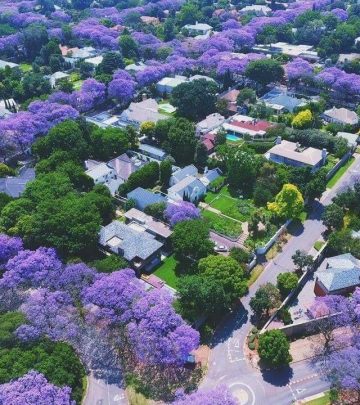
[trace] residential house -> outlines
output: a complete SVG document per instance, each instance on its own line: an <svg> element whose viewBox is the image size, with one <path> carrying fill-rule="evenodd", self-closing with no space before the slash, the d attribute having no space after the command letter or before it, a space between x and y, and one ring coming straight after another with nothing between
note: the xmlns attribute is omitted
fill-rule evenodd
<svg viewBox="0 0 360 405"><path fill-rule="evenodd" d="M13 198L17 198L21 196L25 190L27 184L31 181L35 179L35 170L32 168L24 168L20 170L19 175L13 177L9 176L4 178L0 178L0 192L4 193Z"/></svg>
<svg viewBox="0 0 360 405"><path fill-rule="evenodd" d="M214 130L220 126L225 122L225 119L221 114L217 113L213 113L209 115L205 118L205 119L196 124L196 134L197 136L201 136L210 132Z"/></svg>
<svg viewBox="0 0 360 405"><path fill-rule="evenodd" d="M179 85L188 81L188 80L185 76L177 75L173 76L175 77L165 77L158 82L157 81L156 87L157 91L162 95L167 95L171 94L174 89Z"/></svg>
<svg viewBox="0 0 360 405"><path fill-rule="evenodd" d="M347 54L339 54L339 57L337 63L341 65L343 65L350 62L356 61L360 59L360 54L358 53L349 53Z"/></svg>
<svg viewBox="0 0 360 405"><path fill-rule="evenodd" d="M86 116L86 121L91 122L102 128L106 128L109 126L117 127L122 126L118 124L120 116L111 114L109 112L105 111L103 111L103 112L91 115Z"/></svg>
<svg viewBox="0 0 360 405"><path fill-rule="evenodd" d="M346 140L349 147L352 148L356 148L359 142L359 135L357 132L356 134L345 132L338 132L336 136L342 138Z"/></svg>
<svg viewBox="0 0 360 405"><path fill-rule="evenodd" d="M58 71L49 76L49 81L52 88L55 88L57 84L61 81L66 80L70 77L70 75L66 73L61 71Z"/></svg>
<svg viewBox="0 0 360 405"><path fill-rule="evenodd" d="M269 15L272 11L268 6L262 5L254 5L256 4L248 6L242 8L240 11L241 14L248 14L246 13L254 14L257 16L261 17Z"/></svg>
<svg viewBox="0 0 360 405"><path fill-rule="evenodd" d="M166 152L163 149L159 148L146 144L140 144L138 148L145 160L154 161L163 161L168 156Z"/></svg>
<svg viewBox="0 0 360 405"><path fill-rule="evenodd" d="M240 91L236 89L232 89L227 91L221 95L220 94L219 99L224 100L227 102L227 108L229 112L233 112L234 113L238 111L237 100L238 94L239 96Z"/></svg>
<svg viewBox="0 0 360 405"><path fill-rule="evenodd" d="M357 125L359 121L359 117L358 116L355 112L342 107L343 108L339 108L333 107L330 109L325 111L322 115L322 117L325 121L330 122L337 123L345 125Z"/></svg>
<svg viewBox="0 0 360 405"><path fill-rule="evenodd" d="M156 240L155 236L146 231L146 229L136 222L130 222L129 224L125 224L119 221L115 220L108 225L101 228L99 235L99 243L103 248L122 257L139 273L143 270L148 270L160 263L161 257L161 249L164 244Z"/></svg>
<svg viewBox="0 0 360 405"><path fill-rule="evenodd" d="M275 163L284 164L295 167L311 167L313 172L317 170L326 163L327 152L326 149L321 150L311 147L303 147L296 143L280 139L282 138L278 136L275 146L270 149L265 155L267 159Z"/></svg>
<svg viewBox="0 0 360 405"><path fill-rule="evenodd" d="M133 63L126 66L125 69L128 72L132 74L134 74L144 70L147 68L147 65L142 62L136 62L138 63Z"/></svg>
<svg viewBox="0 0 360 405"><path fill-rule="evenodd" d="M182 180L187 177L192 176L196 177L198 174L198 169L193 165L188 165L181 169L176 170L172 175L169 182L170 186L172 186L178 183Z"/></svg>
<svg viewBox="0 0 360 405"><path fill-rule="evenodd" d="M192 76L188 78L189 82L191 82L197 80L204 80L215 83L216 85L216 81L213 78L209 77L210 76L196 74Z"/></svg>
<svg viewBox="0 0 360 405"><path fill-rule="evenodd" d="M88 58L85 59L85 62L90 64L94 66L95 67L99 66L102 62L103 60L103 56L101 55L97 55L99 56L96 56Z"/></svg>
<svg viewBox="0 0 360 405"><path fill-rule="evenodd" d="M183 27L189 34L189 36L205 36L203 37L210 36L210 35L213 29L212 26L209 25L205 23L200 23L196 22L195 24L188 24Z"/></svg>
<svg viewBox="0 0 360 405"><path fill-rule="evenodd" d="M296 108L302 107L308 104L307 100L303 98L298 98L292 94L288 94L287 90L281 88L275 87L259 99L264 102L267 107L272 109L275 113L279 114L281 113L288 112L293 113Z"/></svg>
<svg viewBox="0 0 360 405"><path fill-rule="evenodd" d="M195 202L200 200L206 193L207 189L205 185L201 182L199 178L190 175L184 178L168 189L168 196L170 200L176 201L187 200L191 202Z"/></svg>
<svg viewBox="0 0 360 405"><path fill-rule="evenodd" d="M167 198L161 194L157 193L154 193L150 191L140 187L138 187L127 194L127 199L130 199L135 201L135 207L140 210L143 211L148 206L157 203L161 203L161 202L165 203L167 202Z"/></svg>
<svg viewBox="0 0 360 405"><path fill-rule="evenodd" d="M243 137L247 135L254 139L259 138L263 138L266 134L266 130L274 125L268 121L255 119L254 118L237 114L238 115L233 116L230 121L224 123L223 127L226 131L228 135Z"/></svg>
<svg viewBox="0 0 360 405"><path fill-rule="evenodd" d="M0 69L6 69L4 68L9 67L11 69L19 67L19 65L15 63L6 61L4 60L0 60Z"/></svg>
<svg viewBox="0 0 360 405"><path fill-rule="evenodd" d="M325 259L316 273L316 277L314 291L317 296L334 295L347 295L353 292L355 288L360 286L360 261L351 254L349 253Z"/></svg>
<svg viewBox="0 0 360 405"><path fill-rule="evenodd" d="M155 26L160 24L160 22L159 18L150 16L141 16L140 19L142 22L143 23L147 25L155 25Z"/></svg>
<svg viewBox="0 0 360 405"><path fill-rule="evenodd" d="M90 46L85 47L81 48L76 47L70 48L66 46L63 46L59 45L62 55L63 56L65 61L70 63L73 67L74 66L76 62L90 58L96 56L99 52L94 48Z"/></svg>
<svg viewBox="0 0 360 405"><path fill-rule="evenodd" d="M200 181L204 184L207 189L209 189L209 187L210 183L223 175L222 171L218 168L210 169L209 171L206 167L204 173L204 174L200 179Z"/></svg>
<svg viewBox="0 0 360 405"><path fill-rule="evenodd" d="M201 141L202 143L205 147L209 156L211 154L214 152L216 144L215 145L216 134L214 133L209 133L202 136Z"/></svg>
<svg viewBox="0 0 360 405"><path fill-rule="evenodd" d="M266 44L267 45L261 44L256 44L253 48L254 51L269 54L283 54L293 58L300 57L307 60L312 61L318 61L319 59L317 52L313 50L313 46L309 45L303 45L301 44L297 45L293 44L289 44L285 42L276 42L278 43Z"/></svg>
<svg viewBox="0 0 360 405"><path fill-rule="evenodd" d="M105 163L92 160L85 161L86 172L85 173L93 179L95 184L104 184L110 191L113 196L117 193L119 186L125 182L129 177L133 173L143 166L146 163L136 157L130 157L125 153Z"/></svg>
<svg viewBox="0 0 360 405"><path fill-rule="evenodd" d="M154 236L158 240L164 244L168 242L171 235L172 235L172 231L169 226L161 221L154 218L135 208L132 208L124 214L127 224L132 223L136 223L143 227L147 232Z"/></svg>
<svg viewBox="0 0 360 405"><path fill-rule="evenodd" d="M155 99L147 99L140 102L132 102L128 108L122 112L116 124L118 126L126 126L131 125L135 127L136 129L140 129L141 124L148 121L156 123L157 121L169 118L164 114L158 113L159 105Z"/></svg>

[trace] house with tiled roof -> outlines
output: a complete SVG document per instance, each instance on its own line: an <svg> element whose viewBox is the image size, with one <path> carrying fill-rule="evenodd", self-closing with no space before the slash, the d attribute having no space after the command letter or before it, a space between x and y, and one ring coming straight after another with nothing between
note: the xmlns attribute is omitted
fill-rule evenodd
<svg viewBox="0 0 360 405"><path fill-rule="evenodd" d="M7 194L11 197L16 198L21 196L25 190L27 184L31 181L35 179L35 170L32 168L23 168L20 172L19 176L11 176L0 178L0 192Z"/></svg>
<svg viewBox="0 0 360 405"><path fill-rule="evenodd" d="M124 258L137 272L144 270L148 270L160 263L161 255L161 249L164 245L154 237L155 236L146 231L146 229L138 223L132 222L125 224L119 221L115 220L108 225L101 228L99 235L99 244L105 249Z"/></svg>
<svg viewBox="0 0 360 405"><path fill-rule="evenodd" d="M316 273L316 278L314 291L317 296L323 296L331 294L336 295L347 295L353 292L355 288L360 286L360 259L355 258L352 254L348 253L325 259Z"/></svg>
<svg viewBox="0 0 360 405"><path fill-rule="evenodd" d="M213 153L216 145L215 141L216 137L216 134L214 133L207 133L209 134L205 134L201 139L202 144L204 145L209 155Z"/></svg>
<svg viewBox="0 0 360 405"><path fill-rule="evenodd" d="M359 118L356 112L350 110L345 108L339 108L333 107L330 109L325 111L322 115L322 117L325 121L335 123L346 125L357 125L359 121Z"/></svg>
<svg viewBox="0 0 360 405"><path fill-rule="evenodd" d="M175 171L172 175L169 182L170 186L172 186L176 184L182 180L187 177L192 176L196 177L198 174L198 170L195 166L191 164Z"/></svg>
<svg viewBox="0 0 360 405"><path fill-rule="evenodd" d="M176 201L187 200L193 203L200 200L202 196L206 194L207 189L205 185L201 182L199 178L190 175L184 178L168 189L168 196L170 200Z"/></svg>
<svg viewBox="0 0 360 405"><path fill-rule="evenodd" d="M233 112L233 113L238 111L237 100L238 94L239 96L240 91L236 89L231 89L221 94L219 97L220 100L225 100L227 103L227 107L228 111Z"/></svg>
<svg viewBox="0 0 360 405"><path fill-rule="evenodd" d="M204 119L196 124L196 134L199 136L203 135L210 132L214 130L220 126L225 122L225 119L221 114L217 113L213 113L209 115Z"/></svg>
<svg viewBox="0 0 360 405"><path fill-rule="evenodd" d="M234 116L229 121L224 123L223 127L226 131L228 135L243 137L247 135L253 138L263 138L266 134L266 130L273 126L273 124L269 122L264 120L260 120L247 116L238 114Z"/></svg>
<svg viewBox="0 0 360 405"><path fill-rule="evenodd" d="M135 201L135 207L140 210L143 211L148 206L156 203L167 202L167 198L163 195L158 193L154 193L141 187L138 187L127 194L127 198Z"/></svg>

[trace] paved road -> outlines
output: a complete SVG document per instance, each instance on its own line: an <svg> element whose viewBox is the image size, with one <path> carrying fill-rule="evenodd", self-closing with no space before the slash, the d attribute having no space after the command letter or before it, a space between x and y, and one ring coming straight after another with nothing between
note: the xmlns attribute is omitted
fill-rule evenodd
<svg viewBox="0 0 360 405"><path fill-rule="evenodd" d="M265 269L256 282L251 287L248 295L242 299L242 307L226 319L220 327L214 337L212 350L210 356L208 373L202 384L203 388L210 388L216 385L226 384L238 399L241 405L289 405L296 400L321 392L328 387L328 383L321 378L316 366L309 361L293 363L287 369L276 371L262 371L252 366L244 356L244 350L247 334L253 326L250 319L249 301L259 286L267 282L276 282L276 278L279 273L293 270L293 263L291 257L298 248L308 252L319 238L325 229L320 219L325 205L329 204L334 196L346 186L351 185L360 174L360 156L356 154L356 160L351 167L342 177L334 188L325 192L320 202L315 202L310 217L304 222L303 226L295 231L293 236L277 257L266 265Z"/></svg>
<svg viewBox="0 0 360 405"><path fill-rule="evenodd" d="M128 401L124 390L118 384L112 383L108 383L105 379L101 378L96 378L93 371L88 378L88 388L86 397L83 403L85 405L127 405Z"/></svg>

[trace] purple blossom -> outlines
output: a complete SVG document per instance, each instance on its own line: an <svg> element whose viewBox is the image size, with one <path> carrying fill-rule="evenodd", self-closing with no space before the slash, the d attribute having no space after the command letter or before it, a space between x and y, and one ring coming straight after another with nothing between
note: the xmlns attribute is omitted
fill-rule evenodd
<svg viewBox="0 0 360 405"><path fill-rule="evenodd" d="M71 96L71 103L78 111L83 112L87 111L103 103L105 99L106 86L102 83L90 78L83 82L81 90L73 92Z"/></svg>
<svg viewBox="0 0 360 405"><path fill-rule="evenodd" d="M5 234L0 234L0 264L4 264L5 263L10 259L18 254L23 248L23 243L21 239L22 238L15 237L11 237Z"/></svg>
<svg viewBox="0 0 360 405"><path fill-rule="evenodd" d="M330 67L332 68L326 68L322 71L316 76L316 81L322 83L327 86L330 86L334 84L338 78L340 78L344 73L343 71L335 67Z"/></svg>
<svg viewBox="0 0 360 405"><path fill-rule="evenodd" d="M161 64L163 65L155 66L149 66L145 69L144 70L137 73L136 74L136 80L142 88L143 87L148 86L154 83L155 83L168 75L172 73L172 67L168 64Z"/></svg>
<svg viewBox="0 0 360 405"><path fill-rule="evenodd" d="M193 203L183 201L177 204L169 204L165 211L165 216L172 226L173 226L182 221L196 219L200 217L200 211Z"/></svg>
<svg viewBox="0 0 360 405"><path fill-rule="evenodd" d="M71 94L63 92L64 91L58 91L53 93L48 97L48 101L51 103L66 104L70 105L71 103Z"/></svg>
<svg viewBox="0 0 360 405"><path fill-rule="evenodd" d="M46 289L40 289L33 292L27 300L21 307L21 310L26 316L28 323L19 327L15 333L21 340L26 341L36 339L41 336L46 336L50 339L56 341L65 341L74 342L78 338L79 328L79 315L77 309L74 307L72 299L68 293L59 291L51 292Z"/></svg>
<svg viewBox="0 0 360 405"><path fill-rule="evenodd" d="M222 24L222 29L225 30L233 29L237 29L241 28L241 24L236 20L234 19L230 19L223 23Z"/></svg>
<svg viewBox="0 0 360 405"><path fill-rule="evenodd" d="M134 80L132 76L126 70L122 69L119 69L115 71L113 75L113 80L119 80L132 81Z"/></svg>
<svg viewBox="0 0 360 405"><path fill-rule="evenodd" d="M135 272L131 269L122 269L124 270L114 272L108 275L103 274L89 287L84 290L83 295L83 302L88 310L88 320L102 323L106 325L113 326L122 325L128 322L133 318L132 307L133 302L137 300L144 292L139 280L135 276Z"/></svg>
<svg viewBox="0 0 360 405"><path fill-rule="evenodd" d="M53 12L52 12L50 16L52 19L67 23L71 21L71 17L66 13L64 11L58 10Z"/></svg>
<svg viewBox="0 0 360 405"><path fill-rule="evenodd" d="M110 82L108 86L108 95L112 98L117 99L119 103L123 105L129 103L133 99L135 92L136 83L131 80L115 79Z"/></svg>
<svg viewBox="0 0 360 405"><path fill-rule="evenodd" d="M339 21L344 22L348 19L348 12L346 10L338 8L334 8L336 9L332 9L331 12Z"/></svg>
<svg viewBox="0 0 360 405"><path fill-rule="evenodd" d="M31 12L26 12L28 13L18 13L11 17L11 22L14 26L22 28L34 23L45 22L47 20L45 16Z"/></svg>
<svg viewBox="0 0 360 405"><path fill-rule="evenodd" d="M90 19L83 20L78 24L73 27L73 32L75 36L83 40L90 40L96 46L102 47L110 49L117 49L118 45L118 41L117 40L118 34L116 31L106 27L100 23L97 19L93 18L88 18Z"/></svg>
<svg viewBox="0 0 360 405"><path fill-rule="evenodd" d="M71 400L71 389L68 387L58 387L48 382L43 374L32 370L23 376L8 383L0 385L0 405L18 405L22 404L33 405L49 405L50 403L54 405L75 405L75 401Z"/></svg>
<svg viewBox="0 0 360 405"><path fill-rule="evenodd" d="M15 33L17 34L12 34L4 37L0 37L0 52L9 51L13 51L21 45L22 45L23 41L23 35L20 33Z"/></svg>
<svg viewBox="0 0 360 405"><path fill-rule="evenodd" d="M17 255L9 260L6 265L6 270L0 282L0 286L8 288L23 287L37 287L45 285L48 281L52 272L59 272L61 268L61 263L56 254L55 249L41 247L34 251L28 250L20 251Z"/></svg>
<svg viewBox="0 0 360 405"><path fill-rule="evenodd" d="M172 305L172 299L170 295L160 290L152 290L143 295L133 306L133 313L134 319L127 327L129 338L139 360L154 364L183 364L189 353L198 347L199 343L199 333L186 324L182 319L175 311Z"/></svg>
<svg viewBox="0 0 360 405"><path fill-rule="evenodd" d="M352 95L360 95L360 75L354 74L349 74L335 67L326 68L315 77L315 80L319 83L334 90L341 94Z"/></svg>
<svg viewBox="0 0 360 405"><path fill-rule="evenodd" d="M238 403L232 395L226 386L219 385L212 389L207 391L203 390L199 390L193 394L187 395L183 394L179 396L173 403L173 405L228 405L237 405Z"/></svg>
<svg viewBox="0 0 360 405"><path fill-rule="evenodd" d="M49 38L53 38L59 40L60 42L62 41L64 37L63 33L62 28L51 28L47 30L49 31L48 32Z"/></svg>
<svg viewBox="0 0 360 405"><path fill-rule="evenodd" d="M285 71L289 80L291 81L293 80L297 80L312 76L313 72L313 68L311 64L307 61L301 58L297 58L292 61L288 62L285 66Z"/></svg>

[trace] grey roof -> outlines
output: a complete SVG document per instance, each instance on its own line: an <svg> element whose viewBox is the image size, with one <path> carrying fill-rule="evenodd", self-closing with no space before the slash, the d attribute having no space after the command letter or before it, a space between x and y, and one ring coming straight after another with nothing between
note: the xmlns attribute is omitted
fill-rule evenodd
<svg viewBox="0 0 360 405"><path fill-rule="evenodd" d="M124 180L120 178L116 178L118 179L111 179L107 182L103 184L109 189L109 190L112 196L116 196L115 195L117 192L120 185L124 183Z"/></svg>
<svg viewBox="0 0 360 405"><path fill-rule="evenodd" d="M160 221L155 219L151 216L146 214L136 208L132 208L124 214L126 219L138 223L142 226L149 232L160 236L164 238L168 238L172 233L172 232L168 225Z"/></svg>
<svg viewBox="0 0 360 405"><path fill-rule="evenodd" d="M103 246L105 246L115 253L120 254L127 260L130 261L138 257L144 261L161 248L163 244L155 239L154 236L144 231L138 231L125 224L118 221L113 221L113 222L102 228L99 234L99 243Z"/></svg>
<svg viewBox="0 0 360 405"><path fill-rule="evenodd" d="M208 171L203 177L205 177L208 181L210 183L214 180L221 176L222 174L221 170L219 168L215 168Z"/></svg>
<svg viewBox="0 0 360 405"><path fill-rule="evenodd" d="M87 175L91 177L95 180L103 176L110 175L113 173L114 169L110 167L105 163L101 163L89 169L85 172Z"/></svg>
<svg viewBox="0 0 360 405"><path fill-rule="evenodd" d="M192 190L196 187L197 187L201 190L207 191L206 190L206 188L202 182L197 178L193 176L188 176L183 179L168 189L168 194L175 193L184 193L184 192L189 186Z"/></svg>
<svg viewBox="0 0 360 405"><path fill-rule="evenodd" d="M338 132L336 136L345 139L347 142L349 147L351 147L356 146L359 140L359 134L355 134L346 132Z"/></svg>
<svg viewBox="0 0 360 405"><path fill-rule="evenodd" d="M331 258L327 259L326 264L326 268L322 270L317 272L317 276L319 281L324 285L328 292L335 292L335 291L360 285L360 261L350 254L344 254Z"/></svg>
<svg viewBox="0 0 360 405"><path fill-rule="evenodd" d="M6 61L4 60L0 60L0 69L5 69L6 66L7 68L7 66L11 68L18 67L19 65L15 63Z"/></svg>
<svg viewBox="0 0 360 405"><path fill-rule="evenodd" d="M144 144L140 144L139 146L139 150L142 152L148 153L160 157L158 158L163 158L166 156L166 152L163 150L159 148L151 146L151 145Z"/></svg>
<svg viewBox="0 0 360 405"><path fill-rule="evenodd" d="M128 199L134 199L136 203L136 208L141 209L139 210L144 210L147 206L155 203L166 202L167 200L164 196L160 194L156 194L140 187L139 187L134 190L128 193L127 196Z"/></svg>
<svg viewBox="0 0 360 405"><path fill-rule="evenodd" d="M272 98L267 98L265 103L269 104L278 105L283 107L290 112L293 112L296 107L300 106L305 104L305 101L297 98L296 97L292 97L285 94L281 94Z"/></svg>
<svg viewBox="0 0 360 405"><path fill-rule="evenodd" d="M118 177L126 181L132 173L133 173L143 166L145 163L140 161L139 159L129 157L126 153L125 153L109 161L107 164L114 169Z"/></svg>
<svg viewBox="0 0 360 405"><path fill-rule="evenodd" d="M6 193L8 195L15 198L19 197L24 191L26 187L27 183L35 179L35 172L33 168L27 168L22 171L19 176L15 177L0 178L0 192Z"/></svg>
<svg viewBox="0 0 360 405"><path fill-rule="evenodd" d="M185 178L186 177L190 176L194 176L198 174L198 172L197 168L193 165L189 165L173 173L172 177L178 182Z"/></svg>

